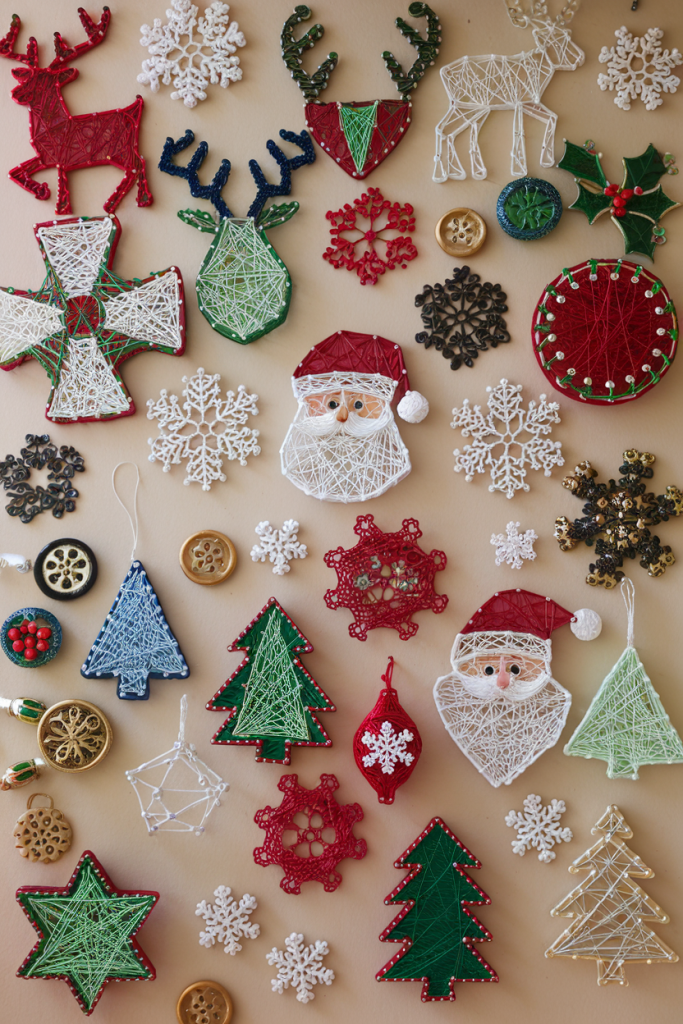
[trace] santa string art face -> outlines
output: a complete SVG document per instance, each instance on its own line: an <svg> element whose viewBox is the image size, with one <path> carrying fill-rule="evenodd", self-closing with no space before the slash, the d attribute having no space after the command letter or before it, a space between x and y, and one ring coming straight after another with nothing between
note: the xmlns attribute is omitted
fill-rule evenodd
<svg viewBox="0 0 683 1024"><path fill-rule="evenodd" d="M324 500L348 503L377 497L407 476L411 469L409 453L399 434L392 407L396 403L399 416L408 422L418 423L427 415L429 407L425 397L410 390L400 345L378 336L339 331L312 348L297 368L292 379L293 390L299 404L296 416L289 429L280 451L283 474L305 493Z"/></svg>
<svg viewBox="0 0 683 1024"><path fill-rule="evenodd" d="M548 597L517 589L498 592L476 612L456 639L451 655L452 671L437 680L434 689L435 702L447 731L465 755L494 787L510 783L558 740L565 723L571 703L571 694L551 677L551 633L568 622L578 639L591 640L598 636L602 627L599 615L588 608L572 614Z"/></svg>

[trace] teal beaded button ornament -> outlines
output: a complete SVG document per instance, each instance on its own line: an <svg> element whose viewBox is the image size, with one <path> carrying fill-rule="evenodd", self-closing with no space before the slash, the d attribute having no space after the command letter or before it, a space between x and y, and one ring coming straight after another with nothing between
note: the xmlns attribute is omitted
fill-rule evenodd
<svg viewBox="0 0 683 1024"><path fill-rule="evenodd" d="M558 191L548 182L542 179L526 177L509 183L502 191L499 196L496 209L498 221L503 230L512 237L519 240L535 240L545 236L557 226L562 214L562 200Z"/></svg>
<svg viewBox="0 0 683 1024"><path fill-rule="evenodd" d="M46 610L35 607L27 607L12 613L4 622L0 628L0 642L7 657L16 665L23 667L40 667L55 657L59 650L62 640L62 632L60 624L56 617Z"/></svg>

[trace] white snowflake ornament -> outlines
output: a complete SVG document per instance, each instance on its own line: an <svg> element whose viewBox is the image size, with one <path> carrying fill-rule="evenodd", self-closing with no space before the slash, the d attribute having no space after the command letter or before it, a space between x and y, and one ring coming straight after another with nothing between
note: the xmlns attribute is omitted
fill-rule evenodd
<svg viewBox="0 0 683 1024"><path fill-rule="evenodd" d="M147 439L152 451L149 457L149 462L162 461L164 472L169 472L172 465L187 459L185 485L195 482L201 483L203 491L209 491L213 482L227 480L222 471L223 456L231 461L236 459L245 467L249 455L258 455L261 449L256 442L260 432L244 426L249 416L258 414L258 394L248 394L244 385L239 385L237 392L228 391L224 400L221 395L219 374L207 374L201 366L194 376L181 378L186 387L181 391L186 400L181 405L176 395L169 396L164 388L158 401L149 400L147 418L157 420L162 433L155 439Z"/></svg>
<svg viewBox="0 0 683 1024"><path fill-rule="evenodd" d="M175 90L171 95L172 100L182 99L186 107L194 108L198 101L207 99L206 87L211 83L226 88L243 77L239 57L234 55L237 47L245 46L246 40L237 23L229 21L229 5L216 1L205 9L203 17L197 18L198 7L187 0L171 0L172 6L165 12L169 22L162 24L161 19L154 19L153 26L142 25L140 44L148 48L150 57L142 62L142 71L137 78L138 82L150 86L155 93L159 90L160 84L169 85L172 79ZM202 39L194 39L195 27Z"/></svg>
<svg viewBox="0 0 683 1024"><path fill-rule="evenodd" d="M267 558L273 566L272 572L280 576L290 571L289 561L295 558L305 559L308 555L307 546L298 542L299 523L292 519L285 521L281 530L274 529L268 521L260 522L254 530L261 539L260 543L254 546L251 551L251 557L254 562L260 561L265 562Z"/></svg>
<svg viewBox="0 0 683 1024"><path fill-rule="evenodd" d="M199 934L199 945L209 948L216 943L224 944L224 953L234 955L243 948L238 939L243 938L255 939L260 933L260 924L250 922L250 916L257 907L257 900L247 893L237 902L232 896L230 887L220 885L214 892L215 903L211 904L203 900L197 906L195 913L204 919L207 928Z"/></svg>
<svg viewBox="0 0 683 1024"><path fill-rule="evenodd" d="M389 721L384 721L381 726L378 735L367 731L363 735L361 741L371 752L363 756L363 763L366 767L370 767L378 761L384 774L393 774L396 765L399 761L408 766L414 761L414 755L406 750L406 745L414 739L413 733L406 729L398 733Z"/></svg>
<svg viewBox="0 0 683 1024"><path fill-rule="evenodd" d="M617 91L614 102L622 110L630 110L631 102L639 97L649 111L654 110L664 102L661 92L675 94L681 80L671 73L672 68L683 63L683 56L677 48L663 50L659 43L665 33L659 28L648 29L642 37L635 37L623 26L615 32L617 46L603 47L598 58L599 62L607 65L607 73L599 75L597 81L601 90Z"/></svg>
<svg viewBox="0 0 683 1024"><path fill-rule="evenodd" d="M532 528L521 534L519 532L520 522L510 522L506 526L506 534L493 534L490 543L496 547L495 565L506 563L513 568L521 570L524 560L534 560L536 556L533 546L538 537Z"/></svg>
<svg viewBox="0 0 683 1024"><path fill-rule="evenodd" d="M453 409L452 427L461 429L463 437L473 436L474 442L462 450L455 448L455 472L466 471L466 482L471 482L475 473L490 472L491 480L489 491L501 491L511 499L517 490L530 490L526 478L528 469L543 470L546 476L550 476L552 467L565 464L561 452L561 443L548 439L554 424L560 422L558 402L546 402L546 397L543 393L538 404L531 400L526 411L522 406L522 385L511 384L503 378L498 386L487 388L489 413L484 417L480 406L471 407L466 398L461 409Z"/></svg>
<svg viewBox="0 0 683 1024"><path fill-rule="evenodd" d="M539 850L538 859L545 864L556 858L556 853L552 848L563 841L569 843L574 836L569 828L563 828L560 823L561 816L567 810L564 801L553 799L548 806L543 806L541 796L530 794L523 800L524 814L511 810L506 816L505 820L507 825L517 830L517 838L511 842L514 853L522 856L533 847Z"/></svg>
<svg viewBox="0 0 683 1024"><path fill-rule="evenodd" d="M278 950L275 946L265 957L269 964L278 968L277 978L271 980L272 991L281 995L290 985L297 990L297 1000L304 1004L316 998L311 988L317 984L331 985L335 976L333 971L322 966L322 959L330 952L326 941L317 940L309 946L304 946L304 938L302 934L292 933L285 940L286 951Z"/></svg>

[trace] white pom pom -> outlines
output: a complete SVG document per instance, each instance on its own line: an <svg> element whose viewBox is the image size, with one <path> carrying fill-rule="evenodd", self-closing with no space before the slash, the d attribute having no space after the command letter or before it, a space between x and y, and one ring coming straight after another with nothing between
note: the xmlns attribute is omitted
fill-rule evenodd
<svg viewBox="0 0 683 1024"><path fill-rule="evenodd" d="M419 423L426 417L429 411L429 404L426 398L420 392L408 390L398 404L397 409L400 418L409 423Z"/></svg>
<svg viewBox="0 0 683 1024"><path fill-rule="evenodd" d="M600 617L594 610L587 608L578 609L574 614L574 620L570 622L570 627L575 636L580 640L589 641L598 637L602 629L602 621Z"/></svg>

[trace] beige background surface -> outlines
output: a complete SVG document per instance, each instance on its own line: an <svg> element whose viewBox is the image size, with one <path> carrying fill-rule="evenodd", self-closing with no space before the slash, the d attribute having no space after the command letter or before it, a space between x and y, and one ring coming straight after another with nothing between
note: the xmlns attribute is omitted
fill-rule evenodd
<svg viewBox="0 0 683 1024"><path fill-rule="evenodd" d="M187 353L178 361L154 353L131 360L122 372L139 410L134 417L110 423L54 427L42 418L49 384L37 363L0 377L0 450L17 454L26 433L48 431L56 442L76 445L87 461L77 511L60 522L44 514L27 526L3 515L0 548L34 556L50 539L71 534L90 544L99 557L99 580L89 595L71 605L45 601L31 578L5 569L0 580L3 616L24 605L45 603L61 618L65 640L58 659L34 674L2 661L2 695L31 695L51 703L68 696L91 698L111 716L115 744L104 766L77 778L49 772L40 783L73 823L74 847L56 866L29 865L13 851L12 828L33 787L0 797L2 1020L78 1021L79 1010L63 982L27 983L12 976L36 938L12 896L20 884L64 885L84 848L93 849L120 888L158 889L162 897L139 939L159 972L155 984L110 984L95 1012L99 1024L163 1024L174 1020L176 998L185 985L204 976L223 982L234 995L236 1024L264 1021L483 1021L529 1022L680 1021L683 966L630 967L630 988L598 989L593 962L545 961L542 953L563 927L548 911L574 884L566 868L591 842L590 828L611 801L619 804L635 832L631 845L657 873L645 888L672 916L660 936L683 955L683 889L680 870L682 765L644 768L640 782L607 780L604 763L565 758L561 748L625 645L626 619L621 597L586 587L587 550L562 555L551 535L556 514L579 515L580 504L559 486L564 471L530 476L531 491L509 500L453 473L451 408L466 398L483 403L486 387L505 377L524 384L526 401L548 390L529 346L529 317L543 286L563 268L591 257L623 255L622 237L606 218L591 229L579 213L566 212L556 232L527 246L502 234L495 220L495 199L509 179L512 114L493 114L480 137L488 180L431 183L434 128L447 106L436 69L419 86L412 129L400 148L366 183L416 208L418 259L370 288L323 262L328 210L351 200L362 190L317 149L317 163L296 173L293 192L302 210L271 239L292 273L295 293L286 325L250 347L240 347L213 332L197 310L193 281L209 241L174 216L190 203L186 185L155 170L164 139L190 128L210 145L207 175L227 156L234 164L226 199L237 214L246 211L254 192L247 161L254 156L273 174L264 144L281 128L302 129L301 97L279 61L279 31L292 5L269 0L235 1L232 12L249 40L240 54L245 79L225 92L215 87L195 111L138 85L140 24L163 14L164 0L115 4L108 40L79 64L80 79L64 91L70 110L77 113L126 104L141 90L145 99L141 141L156 202L140 211L130 193L118 211L124 229L114 269L127 278L177 263L185 275L188 319ZM575 696L562 741L510 787L494 791L455 747L440 722L431 695L434 679L448 670L451 644L460 627L495 590L518 586L549 595L567 607L594 606L605 620L601 638L588 646L563 629L554 638L554 674ZM309 348L339 327L384 335L402 343L413 386L430 398L431 416L420 426L400 426L415 469L397 489L363 507L317 503L280 476L278 449L295 409L290 374ZM458 986L458 1005L420 1003L420 985L377 985L373 975L398 948L376 940L392 916L382 900L402 877L391 864L437 813L484 863L475 877L493 901L479 916L495 937L482 951L499 973L500 985ZM254 763L252 750L211 747L208 740L222 720L203 706L239 663L225 648L274 593L316 647L304 663L339 708L323 720L335 743L331 750L296 750L290 768ZM354 543L353 525L359 512L372 512L384 530L396 529L405 516L419 518L427 548L444 548L450 563L437 582L451 600L444 615L419 614L419 634L407 644L379 629L362 645L348 636L349 613L328 611L321 596L336 581L321 559L327 548ZM557 74L544 99L559 115L558 141L596 139L609 177L618 179L621 155L638 155L649 142L680 155L681 92L651 114L638 103L626 114L596 87L598 51L622 22L636 32L661 24L667 46L681 45L683 18L675 0L644 0L635 15L626 0L585 4L575 19L574 37L587 53L582 70ZM129 566L131 533L109 485L112 468L123 458L141 468L139 557L144 561L192 670L189 683L155 681L149 702L119 702L113 682L87 682L78 671ZM148 461L146 401L164 388L176 393L199 365L260 394L262 454L245 468L226 463L227 482L206 493ZM310 883L299 898L282 893L279 868L257 868L251 854L264 835L252 821L256 809L280 801L275 782L288 770L313 787L322 771L338 773L341 801L361 801L366 819L355 830L369 843L367 859L342 863L343 884L333 895ZM490 239L471 265L485 280L500 281L508 296L511 343L453 374L442 357L413 343L422 322L412 300L426 282L444 281L455 263L434 244L433 226L443 211L469 205L487 218ZM563 442L567 470L586 457L609 479L629 445L657 454L655 489L683 482L681 372L677 366L659 387L636 404L607 410L563 401L556 437ZM124 771L169 748L176 736L180 696L190 693L189 737L232 787L201 840L180 834L148 838ZM392 26L404 3L318 0L313 13L327 29L309 67L335 48L341 60L325 99L361 99L395 95L379 55L388 46L405 62L413 53ZM395 682L424 739L422 761L392 807L382 807L352 762L352 734L375 701L389 653L397 658ZM683 563L653 581L636 565L636 645L675 725L683 730L680 648ZM468 53L517 51L533 46L531 36L510 26L501 0L439 2L443 25L442 64ZM336 981L307 1006L272 994L265 953L294 930L329 941ZM574 839L549 866L512 856L504 815L530 792L565 799ZM234 958L199 947L194 907L221 883L257 896L261 936ZM41 283L41 263L31 226L54 211L0 176L3 235L0 282L26 288ZM178 549L187 535L208 526L226 532L238 546L239 566L230 580L216 589L196 587L178 569ZM311 555L281 579L248 558L257 522L296 517ZM21 45L35 32L48 63L55 29L76 42L82 38L74 2L24 0ZM2 166L8 169L31 155L26 110L11 102L11 64L0 64ZM490 537L512 519L539 532L537 560L520 571L495 566ZM75 213L96 215L118 180L112 170L98 169L69 176ZM665 221L670 242L657 252L656 271L680 300L683 215L675 212ZM31 728L8 718L1 723L1 764L38 753ZM538 167L542 125L526 121L529 172L552 180L569 204L576 193L570 175ZM673 520L660 531L683 559L682 526ZM8 26L15 0L0 0L0 25ZM672 197L683 200L683 178L663 182Z"/></svg>

